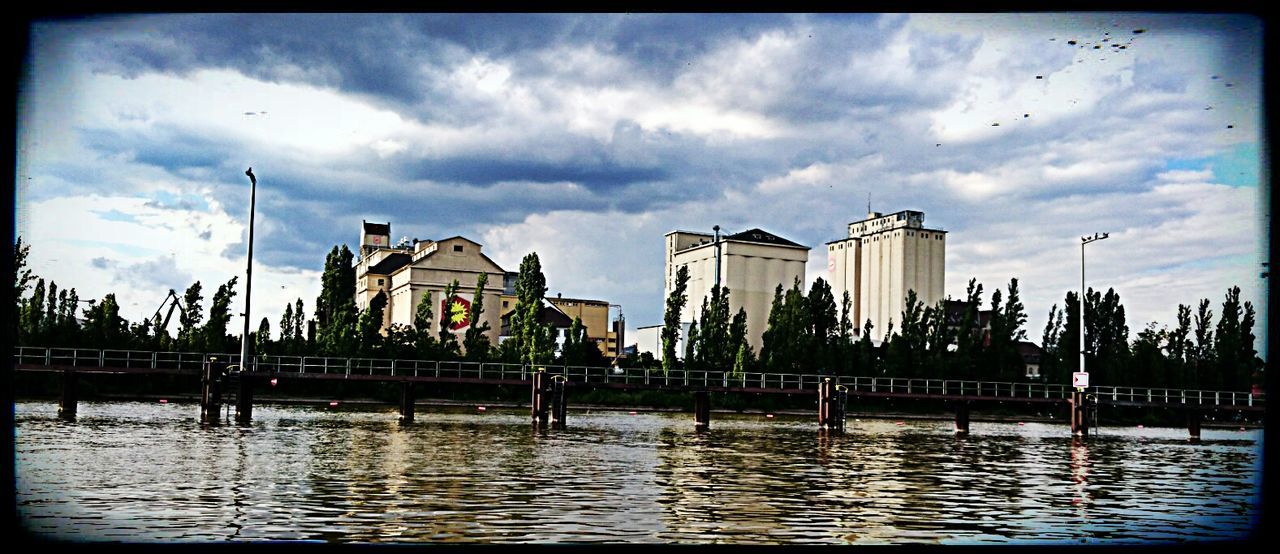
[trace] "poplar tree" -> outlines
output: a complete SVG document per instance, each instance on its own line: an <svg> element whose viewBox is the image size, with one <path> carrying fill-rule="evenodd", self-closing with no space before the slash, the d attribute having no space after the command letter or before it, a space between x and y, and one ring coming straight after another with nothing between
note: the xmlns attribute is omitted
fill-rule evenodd
<svg viewBox="0 0 1280 554"><path fill-rule="evenodd" d="M355 270L352 264L353 254L345 244L340 247L334 246L326 259L324 272L322 274L322 291L316 301L317 341L320 352L328 356L351 356L356 348L356 329L357 317L355 299Z"/></svg>
<svg viewBox="0 0 1280 554"><path fill-rule="evenodd" d="M27 266L27 259L30 249L30 244L23 244L22 238L18 237L14 245L13 264L13 282L14 316L23 314L26 302L24 297L29 284L34 278L31 270ZM19 317L13 317L10 321L9 327L10 345L19 343L21 326Z"/></svg>
<svg viewBox="0 0 1280 554"><path fill-rule="evenodd" d="M1213 388L1213 368L1214 360L1212 323L1213 313L1209 308L1210 300L1206 298L1200 301L1194 322L1196 342L1194 349L1195 353L1191 366L1193 376L1192 383L1198 388Z"/></svg>
<svg viewBox="0 0 1280 554"><path fill-rule="evenodd" d="M380 354L383 338L381 332L387 298L385 292L379 291L370 301L369 306L360 313L358 320L358 355L364 357L372 357Z"/></svg>
<svg viewBox="0 0 1280 554"><path fill-rule="evenodd" d="M808 314L805 330L811 344L808 353L809 361L806 367L808 371L817 371L823 374L836 374L836 352L839 324L835 302L830 286L823 278L818 277L811 287L805 302Z"/></svg>
<svg viewBox="0 0 1280 554"><path fill-rule="evenodd" d="M223 352L228 350L227 345L228 340L227 328L230 318L230 304L236 293L233 288L239 277L232 277L227 283L220 285L211 300L209 318L201 332L204 338L204 352Z"/></svg>
<svg viewBox="0 0 1280 554"><path fill-rule="evenodd" d="M270 338L270 325L267 317L263 317L253 338L252 352L259 356L270 354L274 349L272 346Z"/></svg>
<svg viewBox="0 0 1280 554"><path fill-rule="evenodd" d="M482 319L484 310L483 305L484 294L488 278L487 273L482 272L478 277L473 299L469 309L469 318L470 324L465 332L463 346L466 355L466 359L474 361L485 361L489 358L490 342L485 333L491 330L490 324Z"/></svg>
<svg viewBox="0 0 1280 554"><path fill-rule="evenodd" d="M456 336L450 329L454 322L454 305L453 300L459 287L459 281L455 279L445 287L443 295L442 313L438 321L438 345L440 359L455 359L460 355L459 346Z"/></svg>
<svg viewBox="0 0 1280 554"><path fill-rule="evenodd" d="M292 305L287 302L280 322L279 343L280 353L283 355L297 355L297 346L294 341L293 332L294 318Z"/></svg>
<svg viewBox="0 0 1280 554"><path fill-rule="evenodd" d="M517 304L512 317L513 336L510 340L517 340L516 348L520 355L520 362L534 366L550 363L554 355L554 340L549 336L551 327L540 322L540 318L543 307L542 302L547 289L545 277L542 272L541 265L536 253L530 253L523 258L516 283Z"/></svg>
<svg viewBox="0 0 1280 554"><path fill-rule="evenodd" d="M686 290L689 279L687 266L682 266L676 271L674 287L666 300L664 316L664 324L661 331L662 351L662 369L664 374L668 374L671 369L675 367L676 361L676 346L680 336L680 317L687 300Z"/></svg>
<svg viewBox="0 0 1280 554"><path fill-rule="evenodd" d="M433 318L432 307L432 292L428 290L423 293L415 309L413 336L413 343L416 354L420 359L433 359L437 355L436 342L431 332L431 322Z"/></svg>
<svg viewBox="0 0 1280 554"><path fill-rule="evenodd" d="M1189 339L1191 331L1191 309L1189 305L1179 304L1177 310L1177 326L1167 334L1166 348L1172 367L1170 385L1183 388L1190 386L1195 381L1189 373L1188 357L1193 345Z"/></svg>
<svg viewBox="0 0 1280 554"><path fill-rule="evenodd" d="M186 350L200 349L203 345L199 339L199 326L203 318L201 303L203 299L202 294L202 287L200 281L197 281L186 289L183 296L183 303L185 310L181 312L179 320L180 326L178 337L179 348Z"/></svg>

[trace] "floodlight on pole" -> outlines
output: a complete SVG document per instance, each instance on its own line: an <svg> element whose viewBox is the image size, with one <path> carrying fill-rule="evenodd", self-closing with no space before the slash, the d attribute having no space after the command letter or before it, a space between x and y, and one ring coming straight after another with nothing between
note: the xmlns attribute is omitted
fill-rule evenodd
<svg viewBox="0 0 1280 554"><path fill-rule="evenodd" d="M244 323L240 361L241 371L246 371L250 354L249 345L251 294L251 279L254 231L254 220L256 197L256 179L251 167L244 173L251 179L251 198L249 214L248 240L245 291L245 309L243 315Z"/></svg>
<svg viewBox="0 0 1280 554"><path fill-rule="evenodd" d="M1081 237L1081 283L1079 303L1080 322L1080 372L1086 372L1085 363L1086 358L1085 329L1084 319L1085 305L1085 245L1100 240L1108 238L1109 233L1096 233L1091 237Z"/></svg>

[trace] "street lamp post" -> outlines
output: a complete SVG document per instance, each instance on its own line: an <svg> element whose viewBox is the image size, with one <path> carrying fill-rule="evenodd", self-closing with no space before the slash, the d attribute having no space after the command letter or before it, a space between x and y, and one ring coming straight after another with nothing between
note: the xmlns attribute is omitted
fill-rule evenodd
<svg viewBox="0 0 1280 554"><path fill-rule="evenodd" d="M1080 371L1085 373L1085 361L1086 357L1084 313L1085 309L1085 258L1084 254L1086 245L1092 242L1108 238L1109 233L1095 234L1091 237L1081 237L1081 292L1079 300L1080 304Z"/></svg>
<svg viewBox="0 0 1280 554"><path fill-rule="evenodd" d="M244 330L242 336L241 361L241 371L245 371L250 356L249 347L251 292L251 279L252 265L254 220L256 197L256 179L251 167L244 173L251 179L251 200L249 214L248 241L245 292Z"/></svg>

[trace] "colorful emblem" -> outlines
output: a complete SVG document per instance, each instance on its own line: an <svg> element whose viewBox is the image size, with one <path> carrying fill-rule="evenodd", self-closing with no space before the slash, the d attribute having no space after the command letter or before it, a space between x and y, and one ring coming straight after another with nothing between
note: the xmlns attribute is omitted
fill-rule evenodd
<svg viewBox="0 0 1280 554"><path fill-rule="evenodd" d="M448 318L450 330L458 330L467 327L470 323L469 316L470 302L467 300L458 296L454 296L450 299L442 300L441 312L443 316Z"/></svg>

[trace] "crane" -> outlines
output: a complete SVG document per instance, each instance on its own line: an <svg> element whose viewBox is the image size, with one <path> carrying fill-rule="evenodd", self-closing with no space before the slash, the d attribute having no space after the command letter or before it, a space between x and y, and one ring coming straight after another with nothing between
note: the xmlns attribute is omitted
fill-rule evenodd
<svg viewBox="0 0 1280 554"><path fill-rule="evenodd" d="M157 334L162 329L166 329L170 321L175 308L179 309L185 317L185 308L181 305L181 301L174 289L170 289L167 296L162 302L151 319L158 325L155 327ZM162 323L160 323L160 313L164 308L166 303L170 303L169 308ZM172 303L169 302L172 298Z"/></svg>

